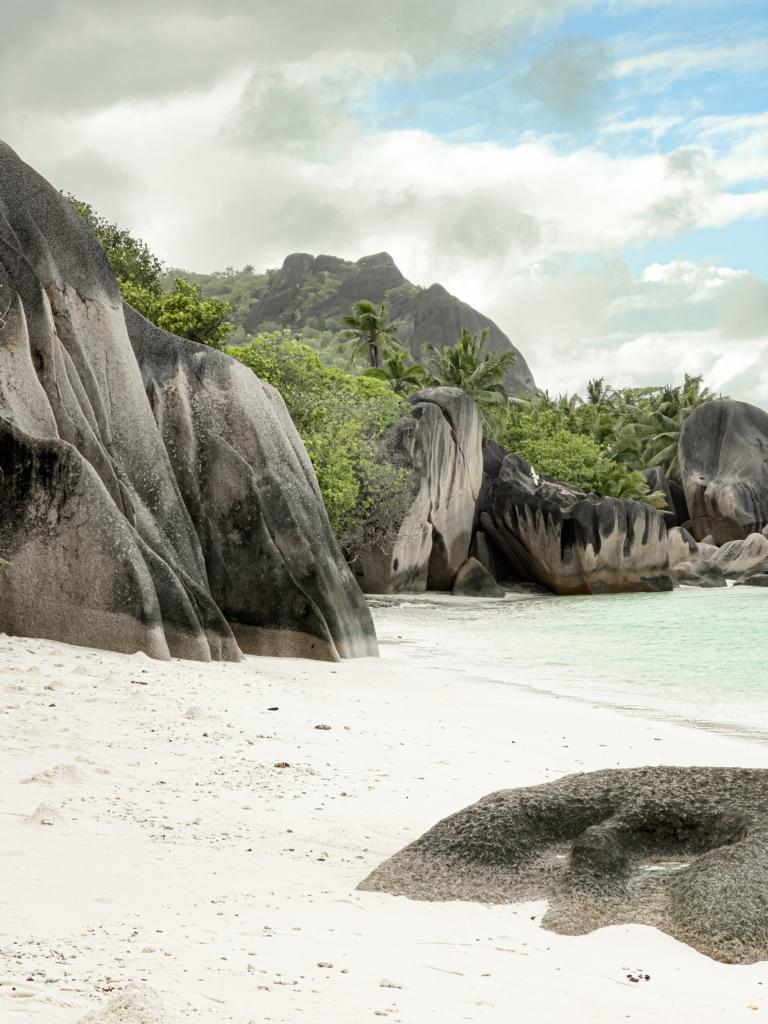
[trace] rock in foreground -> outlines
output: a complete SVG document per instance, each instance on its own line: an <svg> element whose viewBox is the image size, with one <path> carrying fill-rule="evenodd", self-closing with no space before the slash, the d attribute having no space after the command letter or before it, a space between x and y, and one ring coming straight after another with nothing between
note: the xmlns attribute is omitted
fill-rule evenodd
<svg viewBox="0 0 768 1024"><path fill-rule="evenodd" d="M583 934L603 926L633 922L654 926L716 959L745 964L768 958L768 770L732 768L683 768L662 766L576 774L545 785L496 792L444 820L375 870L359 888L428 900L471 900L494 903L548 899L550 906L542 923L563 934Z"/></svg>
<svg viewBox="0 0 768 1024"><path fill-rule="evenodd" d="M681 474L692 522L692 532L698 541L710 535L717 546L760 532L768 522L768 413L746 403L727 400L719 400L705 403L694 410L684 422L679 444Z"/></svg>
<svg viewBox="0 0 768 1024"><path fill-rule="evenodd" d="M309 461L279 396L225 355L167 335L129 312L136 361L117 284L100 245L70 203L5 146L0 144L0 585L0 631L164 658L239 659L240 651L228 619L245 627L251 649L270 654L293 653L325 658L376 652L371 619L332 535Z"/></svg>

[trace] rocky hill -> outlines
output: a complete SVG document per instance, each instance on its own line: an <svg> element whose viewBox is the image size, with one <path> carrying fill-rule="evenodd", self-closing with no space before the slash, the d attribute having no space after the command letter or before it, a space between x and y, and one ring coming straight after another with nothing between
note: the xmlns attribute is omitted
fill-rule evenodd
<svg viewBox="0 0 768 1024"><path fill-rule="evenodd" d="M404 277L388 253L380 253L364 257L354 262L332 256L295 253L286 257L280 270L256 275L250 270L209 275L184 274L203 287L205 293L226 299L232 303L234 321L248 334L284 327L297 331L339 332L339 317L349 313L354 302L365 298L377 304L387 300L391 317L403 321L399 338L417 360L421 359L424 345L429 342L436 345L455 344L464 327L475 333L487 327L489 347L495 351L516 351L517 361L507 378L511 393L528 394L536 390L533 376L523 356L494 322L451 294L439 283L426 288L415 286Z"/></svg>

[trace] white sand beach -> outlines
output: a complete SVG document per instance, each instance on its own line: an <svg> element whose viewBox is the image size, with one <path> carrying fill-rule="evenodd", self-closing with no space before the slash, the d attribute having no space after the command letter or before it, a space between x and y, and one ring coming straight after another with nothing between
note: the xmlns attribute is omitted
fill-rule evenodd
<svg viewBox="0 0 768 1024"><path fill-rule="evenodd" d="M614 927L581 937L558 936L540 927L544 903L501 906L421 903L355 890L370 870L443 817L495 789L540 783L576 771L657 763L765 766L765 749L758 741L637 716L586 701L534 692L509 668L503 686L475 669L471 643L462 659L411 644L404 629L382 633L380 658L334 663L248 658L242 665L160 662L35 640L0 637L0 857L0 1022L73 1024L104 1005L129 982L150 985L161 1001L141 1016L96 1017L111 1024L158 1024L162 1021L249 1022L461 1022L751 1022L768 1015L768 965L732 966L713 961L650 927Z"/></svg>

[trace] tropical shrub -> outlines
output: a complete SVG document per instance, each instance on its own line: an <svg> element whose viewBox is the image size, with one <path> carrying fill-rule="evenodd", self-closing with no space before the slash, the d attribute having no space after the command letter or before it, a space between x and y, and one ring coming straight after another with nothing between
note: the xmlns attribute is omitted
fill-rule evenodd
<svg viewBox="0 0 768 1024"><path fill-rule="evenodd" d="M413 477L410 471L394 465L383 440L390 427L407 410L404 402L384 382L364 376L356 376L324 365L315 351L291 338L287 331L256 335L247 346L230 348L226 351L279 390L310 456L333 530L350 559L366 548L385 545L396 533L413 496Z"/></svg>

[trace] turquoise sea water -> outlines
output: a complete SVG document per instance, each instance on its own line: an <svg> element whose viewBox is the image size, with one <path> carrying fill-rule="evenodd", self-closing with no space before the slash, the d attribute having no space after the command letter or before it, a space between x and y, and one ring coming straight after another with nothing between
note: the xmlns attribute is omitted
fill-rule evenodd
<svg viewBox="0 0 768 1024"><path fill-rule="evenodd" d="M454 653L481 675L505 682L631 708L768 737L768 589L731 587L717 590L681 588L671 593L592 596L565 598L545 597L528 600L457 602L446 596L432 603L429 598L373 607L374 618L383 644L410 643L424 657Z"/></svg>

